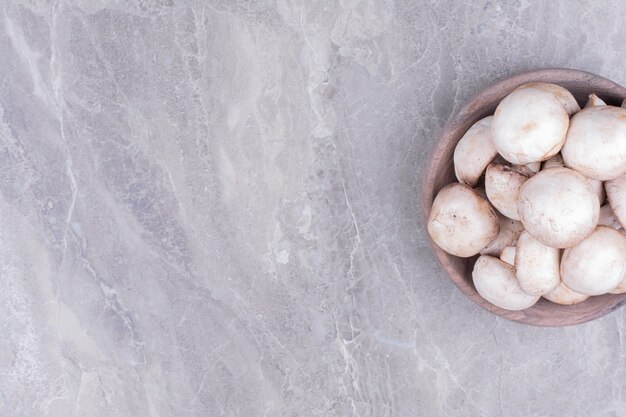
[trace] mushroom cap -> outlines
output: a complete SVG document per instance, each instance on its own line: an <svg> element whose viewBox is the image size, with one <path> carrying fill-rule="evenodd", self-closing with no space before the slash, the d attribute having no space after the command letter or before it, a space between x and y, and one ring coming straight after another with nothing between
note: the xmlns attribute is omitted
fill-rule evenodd
<svg viewBox="0 0 626 417"><path fill-rule="evenodd" d="M456 178L460 182L474 187L487 166L497 156L497 151L493 143L491 135L491 122L494 116L489 116L478 121L465 133L458 143L455 149L453 158Z"/></svg>
<svg viewBox="0 0 626 417"><path fill-rule="evenodd" d="M504 248L503 249L500 254L500 259L505 262L509 264L514 266L515 264L516 248L515 246L508 246Z"/></svg>
<svg viewBox="0 0 626 417"><path fill-rule="evenodd" d="M591 93L588 97L587 105L586 103L585 108L606 105L606 103L596 95Z"/></svg>
<svg viewBox="0 0 626 417"><path fill-rule="evenodd" d="M541 169L543 170L552 168L557 167L563 167L566 165L565 164L562 157L560 153L558 153L549 159L543 162L542 165Z"/></svg>
<svg viewBox="0 0 626 417"><path fill-rule="evenodd" d="M626 229L626 173L614 179L606 182L606 191L610 206L615 216L619 221L622 227Z"/></svg>
<svg viewBox="0 0 626 417"><path fill-rule="evenodd" d="M574 246L593 231L598 221L600 205L596 194L586 179L580 174L570 169L561 167L548 169L537 174L526 181L522 186L519 193L518 212L522 223L527 231L536 239L545 245L557 248L564 248Z"/></svg>
<svg viewBox="0 0 626 417"><path fill-rule="evenodd" d="M613 179L626 172L626 109L608 105L585 108L571 118L566 142L561 151L566 166L576 170L586 177L603 181Z"/></svg>
<svg viewBox="0 0 626 417"><path fill-rule="evenodd" d="M575 246L565 250L561 262L561 277L566 286L579 293L589 295L600 295L612 291L619 285L623 278L626 265L626 236L614 229L606 226L598 226L594 232Z"/></svg>
<svg viewBox="0 0 626 417"><path fill-rule="evenodd" d="M539 297L527 294L521 289L515 277L515 268L512 266L494 257L486 255L481 255L476 262L472 274L474 285L479 294L488 301L498 307L509 310L523 310L535 304Z"/></svg>
<svg viewBox="0 0 626 417"><path fill-rule="evenodd" d="M599 216L598 225L602 225L611 227L615 229L621 229L622 225L621 224L615 215L609 203L602 205L601 207Z"/></svg>
<svg viewBox="0 0 626 417"><path fill-rule="evenodd" d="M568 114L562 104L552 93L540 88L523 86L515 90L502 100L496 109L492 123L492 131L493 143L500 154L508 161L514 164L527 164L548 159L559 152L565 140L569 122Z"/></svg>
<svg viewBox="0 0 626 417"><path fill-rule="evenodd" d="M547 83L528 83L519 87L530 87L539 88L549 92L553 94L561 103L564 107L568 114L571 115L581 110L578 103L572 94L565 88L561 86L555 84Z"/></svg>
<svg viewBox="0 0 626 417"><path fill-rule="evenodd" d="M475 255L497 237L499 230L499 225L497 216L489 203L466 185L458 183L453 183L443 188L434 199L427 226L430 236L439 247L450 254L461 257L469 257Z"/></svg>
<svg viewBox="0 0 626 417"><path fill-rule="evenodd" d="M525 230L520 236L517 242L515 259L516 275L519 284L523 291L529 294L539 296L547 293L554 289L561 281L559 269L560 263L560 250L552 247L546 246L534 238Z"/></svg>
<svg viewBox="0 0 626 417"><path fill-rule="evenodd" d="M492 241L484 248L480 252L481 255L499 256L504 248L508 246L514 246L523 230L523 226L520 222L498 214L499 226L499 232L496 238Z"/></svg>
<svg viewBox="0 0 626 417"><path fill-rule="evenodd" d="M487 168L485 175L485 187L488 198L492 205L502 214L512 219L519 220L518 207L518 197L521 186L528 180L528 177L514 170L508 165L497 163L491 163Z"/></svg>
<svg viewBox="0 0 626 417"><path fill-rule="evenodd" d="M560 284L551 291L543 295L543 297L554 303L562 305L573 305L579 303L588 299L589 295L580 294L570 289L566 285L561 282Z"/></svg>

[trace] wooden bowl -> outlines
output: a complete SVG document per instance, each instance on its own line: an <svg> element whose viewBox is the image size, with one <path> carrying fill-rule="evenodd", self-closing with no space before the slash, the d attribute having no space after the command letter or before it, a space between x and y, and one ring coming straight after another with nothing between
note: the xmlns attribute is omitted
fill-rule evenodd
<svg viewBox="0 0 626 417"><path fill-rule="evenodd" d="M458 111L445 125L438 141L434 146L426 171L422 192L424 221L428 219L434 198L441 188L456 180L453 167L453 154L456 144L467 130L478 120L494 113L498 103L516 87L522 84L532 82L541 82L558 84L568 89L583 107L589 94L593 92L609 104L620 106L626 95L625 88L607 79L587 72L569 69L543 69L519 74L500 80L481 91ZM536 326L551 326L556 327L574 325L596 319L617 309L626 303L626 294L594 296L583 302L572 306L563 306L552 303L542 298L531 308L520 311L511 311L499 308L488 302L479 295L473 284L471 274L476 257L464 259L446 253L430 240L431 246L438 261L458 288L473 301L488 311L509 320Z"/></svg>

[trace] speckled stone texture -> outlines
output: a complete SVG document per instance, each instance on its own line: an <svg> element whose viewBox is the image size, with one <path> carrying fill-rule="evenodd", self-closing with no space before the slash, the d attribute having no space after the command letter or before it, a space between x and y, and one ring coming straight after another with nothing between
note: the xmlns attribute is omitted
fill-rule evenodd
<svg viewBox="0 0 626 417"><path fill-rule="evenodd" d="M626 84L626 10L620 2L523 1L487 2L350 0L319 2L304 0L194 2L165 0L100 0L10 1L0 3L0 416L114 416L264 416L624 416L626 412L625 309L588 324L562 329L533 328L498 319L467 300L442 273L427 245L418 196L427 155L446 119L472 94L495 79L522 70L553 66L585 69Z"/></svg>

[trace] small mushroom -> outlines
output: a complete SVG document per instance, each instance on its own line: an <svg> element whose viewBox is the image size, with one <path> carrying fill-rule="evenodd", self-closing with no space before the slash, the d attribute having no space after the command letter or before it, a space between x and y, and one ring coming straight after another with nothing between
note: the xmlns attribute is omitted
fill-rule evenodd
<svg viewBox="0 0 626 417"><path fill-rule="evenodd" d="M517 242L515 259L516 275L519 284L523 291L529 294L539 296L547 293L554 289L561 281L559 270L560 260L560 250L558 249L546 246L534 238L525 230L520 236Z"/></svg>
<svg viewBox="0 0 626 417"><path fill-rule="evenodd" d="M546 160L558 153L564 143L569 123L569 116L561 102L556 98L554 94L544 89L530 86L522 87L516 89L501 101L495 112L492 124L492 131L493 143L500 154L509 162L519 165Z"/></svg>
<svg viewBox="0 0 626 417"><path fill-rule="evenodd" d="M570 116L576 112L580 111L580 107L578 103L572 94L568 90L561 86L555 84L545 83L529 83L524 85L520 87L532 87L539 88L554 94L557 99L561 102L567 112Z"/></svg>
<svg viewBox="0 0 626 417"><path fill-rule="evenodd" d="M564 248L573 246L580 242L594 230L598 221L600 204L594 191L586 179L580 174L570 169L561 167L544 170L527 180L522 186L519 193L518 212L522 223L527 231L536 239L545 245L556 248Z"/></svg>
<svg viewBox="0 0 626 417"><path fill-rule="evenodd" d="M572 290L565 285L561 282L558 286L551 291L543 295L543 297L554 303L562 305L573 305L579 303L588 299L589 295L580 294Z"/></svg>
<svg viewBox="0 0 626 417"><path fill-rule="evenodd" d="M499 235L483 249L479 253L483 255L499 256L505 247L515 245L519 236L523 230L522 224L518 221L499 215Z"/></svg>
<svg viewBox="0 0 626 417"><path fill-rule="evenodd" d="M545 161L542 163L542 167L541 169L543 170L556 167L564 167L565 165L562 157L560 153L558 153L549 159Z"/></svg>
<svg viewBox="0 0 626 417"><path fill-rule="evenodd" d="M516 248L515 246L506 246L502 251L500 255L500 259L505 262L509 264L514 266L515 264Z"/></svg>
<svg viewBox="0 0 626 417"><path fill-rule="evenodd" d="M511 169L508 165L497 163L491 163L487 168L485 175L485 187L488 198L492 205L502 214L512 219L519 220L518 207L518 197L520 188L528 179L528 177Z"/></svg>
<svg viewBox="0 0 626 417"><path fill-rule="evenodd" d="M626 174L622 174L622 175L612 180L606 182L606 191L610 206L622 226L626 228Z"/></svg>
<svg viewBox="0 0 626 417"><path fill-rule="evenodd" d="M607 104L595 94L590 94L588 97L588 101L584 108L586 108L598 106L603 106Z"/></svg>
<svg viewBox="0 0 626 417"><path fill-rule="evenodd" d="M443 250L453 255L461 257L469 257L475 255L497 237L499 230L499 225L497 216L489 203L481 197L468 186L460 183L453 183L443 188L434 199L428 221L428 231L434 242Z"/></svg>
<svg viewBox="0 0 626 417"><path fill-rule="evenodd" d="M492 141L491 132L491 122L494 117L490 116L478 121L465 133L456 146L453 157L456 176L459 182L469 185L473 187L477 184L480 177L489 163L496 157L497 151Z"/></svg>
<svg viewBox="0 0 626 417"><path fill-rule="evenodd" d="M479 294L488 301L498 307L509 310L522 310L531 306L536 303L539 297L527 294L520 287L515 276L515 268L512 266L494 257L486 255L481 255L475 263L472 274L474 285Z"/></svg>
<svg viewBox="0 0 626 417"><path fill-rule="evenodd" d="M564 284L576 292L588 295L599 295L615 290L624 277L624 269L626 265L626 237L615 229L605 226L598 226L594 232L575 246L565 250L561 261L561 276Z"/></svg>
<svg viewBox="0 0 626 417"><path fill-rule="evenodd" d="M602 225L611 227L617 230L622 229L622 226L612 210L611 206L608 203L600 207L600 212L599 216L598 225Z"/></svg>
<svg viewBox="0 0 626 417"><path fill-rule="evenodd" d="M626 109L607 105L586 108L577 113L571 120L566 142L561 151L565 165L579 172L588 178L604 181L614 179L626 171Z"/></svg>

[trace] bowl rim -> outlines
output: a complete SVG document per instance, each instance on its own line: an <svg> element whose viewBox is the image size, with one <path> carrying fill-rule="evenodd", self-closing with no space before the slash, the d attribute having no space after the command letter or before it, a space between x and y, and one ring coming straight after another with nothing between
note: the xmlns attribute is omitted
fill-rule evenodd
<svg viewBox="0 0 626 417"><path fill-rule="evenodd" d="M564 306L548 302L542 298L538 303L549 303L543 306L549 310L554 310L555 317L547 316L537 309L537 304L529 309L518 311L512 311L499 308L482 298L471 283L471 277L468 281L459 271L450 265L450 260L455 258L441 249L432 241L426 227L434 198L440 188L436 189L436 179L440 164L444 161L442 157L451 136L458 135L459 124L473 123L490 113L485 113L485 108L496 106L501 99L484 101L490 97L506 94L519 85L531 82L551 82L557 84L580 83L590 83L590 91L593 86L611 91L614 98L626 99L626 88L606 78L586 71L566 68L544 68L515 73L498 79L475 93L455 112L450 115L438 135L430 150L425 174L422 181L421 199L425 234L430 247L443 270L459 290L474 302L487 311L508 320L524 324L543 327L559 327L570 326L587 322L603 316L618 309L626 303L626 293L617 295L609 294L593 297L600 308L586 309L581 308L587 301L571 306ZM580 310L577 315L568 314L568 310Z"/></svg>

